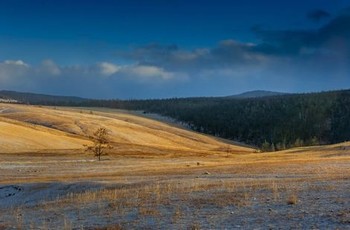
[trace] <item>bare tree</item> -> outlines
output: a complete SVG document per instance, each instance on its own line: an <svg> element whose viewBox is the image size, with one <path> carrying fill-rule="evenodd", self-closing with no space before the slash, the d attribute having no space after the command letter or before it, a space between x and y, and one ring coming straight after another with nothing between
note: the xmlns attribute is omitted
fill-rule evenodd
<svg viewBox="0 0 350 230"><path fill-rule="evenodd" d="M100 161L102 156L107 154L105 150L107 149L111 149L112 147L108 138L108 135L109 133L107 129L101 127L96 130L90 138L93 142L93 145L91 146L86 146L86 151L92 152L96 158L97 156L98 158L99 162Z"/></svg>

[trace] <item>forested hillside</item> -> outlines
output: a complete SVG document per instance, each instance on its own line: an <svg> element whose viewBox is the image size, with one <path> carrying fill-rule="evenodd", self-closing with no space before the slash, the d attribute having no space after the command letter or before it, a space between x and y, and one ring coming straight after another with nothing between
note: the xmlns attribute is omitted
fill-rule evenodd
<svg viewBox="0 0 350 230"><path fill-rule="evenodd" d="M18 92L14 91L0 90L0 99L7 100L17 101L18 103L29 104L40 104L45 105L45 104L49 105L53 104L64 105L78 105L84 101L87 101L88 99L78 97L68 96L57 96L41 94L30 93Z"/></svg>
<svg viewBox="0 0 350 230"><path fill-rule="evenodd" d="M116 100L104 101L91 101L85 105L110 107L123 109L136 110L143 110L146 112L156 113L174 118L178 120L186 123L194 130L234 140L243 142L261 147L264 151L277 150L300 146L335 143L350 140L350 90L306 94L296 94L268 97L245 99L215 98L194 98L151 100L143 100L121 101Z"/></svg>

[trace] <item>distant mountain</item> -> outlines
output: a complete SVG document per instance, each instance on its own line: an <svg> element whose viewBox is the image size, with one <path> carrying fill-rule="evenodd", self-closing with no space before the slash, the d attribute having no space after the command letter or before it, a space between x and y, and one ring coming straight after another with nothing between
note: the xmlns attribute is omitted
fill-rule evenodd
<svg viewBox="0 0 350 230"><path fill-rule="evenodd" d="M256 91L250 91L235 95L227 96L227 98L236 98L240 99L249 98L257 98L261 97L276 96L285 95L289 93L276 92L270 91L258 90L254 90Z"/></svg>
<svg viewBox="0 0 350 230"><path fill-rule="evenodd" d="M0 90L0 102L20 103L31 104L53 105L55 104L60 105L71 104L69 105L79 104L90 101L92 100L84 98L72 96L60 96L41 94L22 92L4 90ZM250 98L258 98L262 97L273 96L286 95L287 93L276 92L260 90L254 90L256 91L251 91L225 97L223 98L235 98L239 99Z"/></svg>
<svg viewBox="0 0 350 230"><path fill-rule="evenodd" d="M78 104L90 100L88 99L71 96L57 96L41 94L29 93L2 90L1 92L0 90L0 102L13 102L29 104L48 104L52 105L57 104L61 105L68 104Z"/></svg>

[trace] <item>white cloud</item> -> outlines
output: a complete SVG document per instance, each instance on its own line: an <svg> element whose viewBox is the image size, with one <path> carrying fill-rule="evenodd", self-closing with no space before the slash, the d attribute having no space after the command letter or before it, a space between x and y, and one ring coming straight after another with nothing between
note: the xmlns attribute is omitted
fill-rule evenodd
<svg viewBox="0 0 350 230"><path fill-rule="evenodd" d="M98 66L102 75L109 76L113 74L114 74L120 70L120 67L114 64L106 62L100 62L102 63L98 63Z"/></svg>
<svg viewBox="0 0 350 230"><path fill-rule="evenodd" d="M22 66L29 67L29 65L21 60L6 60L5 59L4 64L9 65L13 65Z"/></svg>
<svg viewBox="0 0 350 230"><path fill-rule="evenodd" d="M84 81L84 87L87 85L91 86L96 84L103 85L110 87L122 84L158 85L168 82L176 82L186 81L188 77L187 73L167 71L166 69L157 66L133 64L121 66L107 62L100 62L90 65L81 65L61 66L49 59L42 61L38 66L31 66L21 60L7 60L0 63L0 87L6 89L16 88L29 91L36 89L54 88L75 87L81 86Z"/></svg>
<svg viewBox="0 0 350 230"><path fill-rule="evenodd" d="M136 65L138 66L128 66L123 69L123 73L124 73L132 77L134 77L139 78L144 80L153 79L169 80L173 78L174 77L174 73L168 72L161 68L154 66Z"/></svg>
<svg viewBox="0 0 350 230"><path fill-rule="evenodd" d="M37 70L42 74L46 74L56 76L61 74L61 69L56 63L51 60L48 59L43 61L42 62L40 66Z"/></svg>
<svg viewBox="0 0 350 230"><path fill-rule="evenodd" d="M0 63L0 82L2 85L6 85L6 83L12 84L12 83L16 84L19 78L26 75L30 72L31 69L28 64L27 64L21 60L5 60L4 62Z"/></svg>
<svg viewBox="0 0 350 230"><path fill-rule="evenodd" d="M206 48L200 48L202 49L197 49L193 51L181 50L178 51L173 53L173 57L175 60L184 62L187 61L192 61L197 59L201 57L205 57L205 56L210 54L210 50Z"/></svg>

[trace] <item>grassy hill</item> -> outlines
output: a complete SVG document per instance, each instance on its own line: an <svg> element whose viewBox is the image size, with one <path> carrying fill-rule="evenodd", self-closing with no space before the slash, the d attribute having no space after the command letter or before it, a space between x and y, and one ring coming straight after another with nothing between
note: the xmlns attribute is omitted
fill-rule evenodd
<svg viewBox="0 0 350 230"><path fill-rule="evenodd" d="M174 152L178 151L179 154L184 151L192 153L208 153L223 150L228 145L213 138L178 128L156 121L126 113L116 112L110 113L94 111L90 113L88 110L74 109L67 108L62 110L23 105L0 104L0 152L21 152L38 150L71 149L82 149L84 144L89 144L88 136L89 136L100 127L108 129L110 133L110 141L118 147L115 151L123 151L130 154L142 151L146 153L150 151L157 152ZM252 152L253 150L248 148L237 146L230 146L233 151L242 152Z"/></svg>

